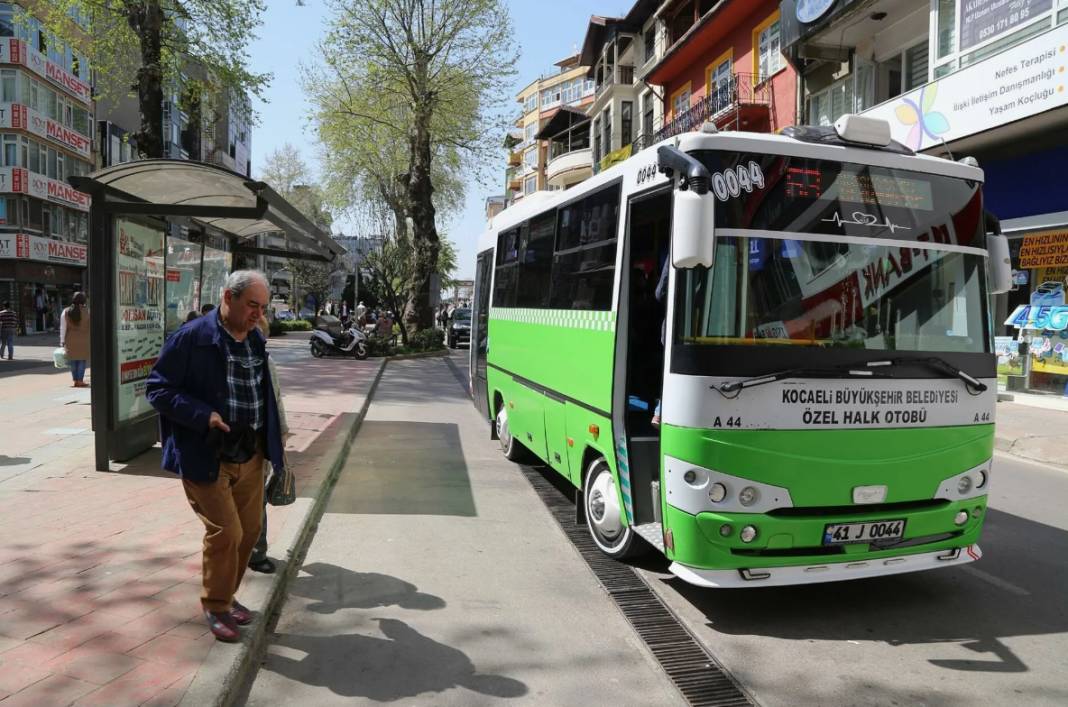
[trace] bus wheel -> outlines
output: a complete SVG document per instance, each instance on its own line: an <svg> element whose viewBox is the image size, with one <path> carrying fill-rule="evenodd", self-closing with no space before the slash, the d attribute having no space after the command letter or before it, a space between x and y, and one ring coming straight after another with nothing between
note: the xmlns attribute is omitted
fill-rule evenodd
<svg viewBox="0 0 1068 707"><path fill-rule="evenodd" d="M507 459L514 462L519 462L523 461L525 457L523 448L521 443L517 441L511 433L508 425L507 414L507 409L503 402L496 416L496 429L497 435L502 451Z"/></svg>
<svg viewBox="0 0 1068 707"><path fill-rule="evenodd" d="M616 484L609 466L603 457L598 457L591 462L586 475L583 492L583 499L587 527L594 541L602 552L613 558L622 559L636 555L641 548L641 544L635 542L635 535L630 526L624 524Z"/></svg>

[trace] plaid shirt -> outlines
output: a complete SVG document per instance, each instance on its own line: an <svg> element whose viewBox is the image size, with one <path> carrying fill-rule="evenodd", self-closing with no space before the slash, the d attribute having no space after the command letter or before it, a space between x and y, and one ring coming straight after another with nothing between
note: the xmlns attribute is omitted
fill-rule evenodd
<svg viewBox="0 0 1068 707"><path fill-rule="evenodd" d="M216 319L226 345L227 359L227 383L228 387L226 423L232 425L236 422L243 422L253 429L258 431L264 427L265 403L263 395L263 385L265 369L265 359L254 354L247 338L240 342L236 341L222 325L221 319Z"/></svg>
<svg viewBox="0 0 1068 707"><path fill-rule="evenodd" d="M9 309L0 310L0 330L7 332L14 332L17 328L17 314L13 311Z"/></svg>

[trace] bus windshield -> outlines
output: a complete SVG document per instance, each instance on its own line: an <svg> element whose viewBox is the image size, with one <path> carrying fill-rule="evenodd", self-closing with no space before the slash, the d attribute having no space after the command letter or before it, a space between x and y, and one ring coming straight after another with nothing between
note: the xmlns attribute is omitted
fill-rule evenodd
<svg viewBox="0 0 1068 707"><path fill-rule="evenodd" d="M698 268L677 271L675 343L695 345L784 345L865 349L872 351L911 351L981 353L990 351L986 321L985 257L977 254L925 248L756 237L718 237L714 269Z"/></svg>

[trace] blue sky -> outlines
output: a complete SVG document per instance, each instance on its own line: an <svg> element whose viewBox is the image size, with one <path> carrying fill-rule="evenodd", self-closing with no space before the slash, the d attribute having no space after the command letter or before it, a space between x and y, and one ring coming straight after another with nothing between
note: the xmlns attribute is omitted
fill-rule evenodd
<svg viewBox="0 0 1068 707"><path fill-rule="evenodd" d="M300 90L298 61L314 61L316 42L323 32L328 13L323 0L304 0L304 6L297 6L296 0L270 0L258 40L250 46L251 65L254 71L274 73L274 80L265 94L266 103L257 102L259 125L254 128L252 138L252 171L257 176L267 154L287 142L296 146L310 165L316 167L318 150L309 118L309 108ZM507 0L521 52L513 93L541 74L554 70L553 63L574 51L582 42L590 14L621 16L632 6L633 0ZM458 278L473 278L476 240L484 225L484 199L493 193L502 193L506 155L502 150L494 188L484 188L472 182L463 212L438 226L457 245L459 258ZM335 227L349 234L351 225L342 220Z"/></svg>

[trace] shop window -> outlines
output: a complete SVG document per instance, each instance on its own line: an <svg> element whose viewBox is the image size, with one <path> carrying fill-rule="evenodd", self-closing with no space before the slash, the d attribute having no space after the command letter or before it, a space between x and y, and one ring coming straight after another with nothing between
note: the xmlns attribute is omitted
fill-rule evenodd
<svg viewBox="0 0 1068 707"><path fill-rule="evenodd" d="M904 66L905 92L926 84L928 80L928 43L924 41L906 50L904 57Z"/></svg>
<svg viewBox="0 0 1068 707"><path fill-rule="evenodd" d="M17 102L17 73L13 70L2 70L0 73L0 102Z"/></svg>
<svg viewBox="0 0 1068 707"><path fill-rule="evenodd" d="M47 149L47 167L46 176L52 179L58 179L58 157L57 152L53 149Z"/></svg>
<svg viewBox="0 0 1068 707"><path fill-rule="evenodd" d="M20 208L19 199L15 198L8 198L4 200L5 205L4 224L15 226L20 225Z"/></svg>

